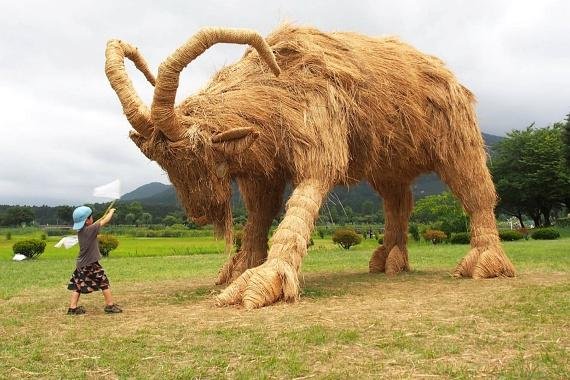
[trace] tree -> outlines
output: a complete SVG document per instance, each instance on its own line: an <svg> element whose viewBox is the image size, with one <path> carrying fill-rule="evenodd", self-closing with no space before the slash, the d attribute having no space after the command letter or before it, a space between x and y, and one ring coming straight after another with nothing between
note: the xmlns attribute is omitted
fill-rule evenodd
<svg viewBox="0 0 570 380"><path fill-rule="evenodd" d="M152 215L150 214L151 213L143 212L137 222L137 224L148 225L152 223Z"/></svg>
<svg viewBox="0 0 570 380"><path fill-rule="evenodd" d="M125 223L131 225L135 223L136 218L135 214L131 213L127 213L129 214L126 214L124 220L125 218Z"/></svg>
<svg viewBox="0 0 570 380"><path fill-rule="evenodd" d="M35 216L32 208L24 206L15 206L7 209L2 219L2 224L9 226L18 226L24 224L29 224L33 222Z"/></svg>
<svg viewBox="0 0 570 380"><path fill-rule="evenodd" d="M563 124L561 128L563 148L563 154L566 171L565 169L566 178L570 178L570 114L568 114L564 124ZM570 213L570 185L566 189L564 196L564 202L568 213Z"/></svg>
<svg viewBox="0 0 570 380"><path fill-rule="evenodd" d="M56 209L56 224L69 223L72 221L73 207L69 206L57 206Z"/></svg>
<svg viewBox="0 0 570 380"><path fill-rule="evenodd" d="M522 215L525 214L532 218L536 227L543 225L550 226L552 209L559 208L564 199L564 195L570 185L569 179L563 156L562 124L558 123L548 127L539 129L532 125L521 131L515 130L508 134L507 138L498 143L495 147L495 152L490 167L499 197L499 209L518 218L523 226Z"/></svg>
<svg viewBox="0 0 570 380"><path fill-rule="evenodd" d="M412 220L417 223L421 223L430 225L437 229L441 230L448 234L455 232L466 232L468 225L468 219L460 204L450 192L445 192L441 194L424 197L416 202L412 216Z"/></svg>
<svg viewBox="0 0 570 380"><path fill-rule="evenodd" d="M170 214L165 217L164 217L162 222L167 226L171 226L175 224L180 224L182 223L182 219L172 214Z"/></svg>

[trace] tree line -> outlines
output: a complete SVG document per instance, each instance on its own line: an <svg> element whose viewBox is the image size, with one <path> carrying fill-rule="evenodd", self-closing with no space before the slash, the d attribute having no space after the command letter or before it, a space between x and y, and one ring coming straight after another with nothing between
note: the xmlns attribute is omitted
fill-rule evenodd
<svg viewBox="0 0 570 380"><path fill-rule="evenodd" d="M566 214L570 208L570 113L565 120L543 128L536 128L534 124L522 130L514 130L492 147L489 165L499 198L497 214L516 217L523 228L527 220L532 220L535 227L551 225L554 216ZM332 193L320 211L318 224L380 224L384 222L381 202L363 193L349 202L344 202ZM425 224L437 224L438 229L453 232L467 231L467 218L456 199L448 193L417 199L411 222ZM136 225L162 224L169 225L184 223L192 227L179 206L162 204L143 204L137 201L121 202L116 203L117 212L113 222L117 224ZM0 226L41 225L68 225L72 223L72 206L0 206ZM245 224L247 213L242 200L237 198L232 200L234 223ZM103 214L109 204L91 204L96 218Z"/></svg>
<svg viewBox="0 0 570 380"><path fill-rule="evenodd" d="M555 123L545 128L537 128L532 124L524 130L515 130L509 133L506 138L494 146L489 165L495 184L499 199L497 211L517 218L522 227L525 227L525 218L531 219L536 227L551 225L554 214L568 213L570 206L570 113L564 122Z"/></svg>

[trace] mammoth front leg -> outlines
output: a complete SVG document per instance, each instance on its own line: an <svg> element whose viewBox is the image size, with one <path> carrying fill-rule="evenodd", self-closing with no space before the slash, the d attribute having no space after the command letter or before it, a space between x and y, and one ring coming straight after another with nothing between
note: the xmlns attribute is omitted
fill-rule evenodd
<svg viewBox="0 0 570 380"><path fill-rule="evenodd" d="M328 187L318 180L308 180L300 183L293 192L287 204L285 216L271 240L272 245L265 263L255 268L247 270L220 294L215 300L219 306L241 303L247 309L262 307L273 303L280 299L291 301L298 299L299 291L298 273L303 258L307 251L307 242L310 236L323 199L328 191Z"/></svg>
<svg viewBox="0 0 570 380"><path fill-rule="evenodd" d="M242 240L242 245L239 251L228 259L219 272L216 284L221 284L230 283L238 277L246 270L260 265L266 260L268 247L268 233L272 222L281 208L283 191L286 183L281 179L268 180L262 179L240 179L238 182L243 199L248 212L248 218L244 230L244 234Z"/></svg>

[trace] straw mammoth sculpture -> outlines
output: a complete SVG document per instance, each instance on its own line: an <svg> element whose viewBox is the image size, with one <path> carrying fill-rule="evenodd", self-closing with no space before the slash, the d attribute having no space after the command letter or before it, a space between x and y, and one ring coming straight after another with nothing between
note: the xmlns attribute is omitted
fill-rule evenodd
<svg viewBox="0 0 570 380"><path fill-rule="evenodd" d="M422 53L394 38L373 38L353 33L324 33L315 29L283 25L265 39L253 31L229 29L202 29L160 65L156 80L136 48L120 40L108 41L106 53L106 74L122 105L125 115L134 129L129 136L148 158L157 162L167 173L188 216L199 223L213 223L217 230L230 240L232 224L230 201L232 179L237 181L248 212L241 251L228 259L219 274L218 283L231 283L217 298L218 305L242 304L247 308L261 307L282 299L289 301L297 299L299 294L298 274L317 215L327 193L335 184L351 184L367 179L384 200L386 227L384 241L373 253L369 265L370 272L397 273L408 269L407 235L408 221L413 206L410 184L421 173L435 171L458 197L471 219L471 249L455 269L454 276L478 278L514 275L514 268L500 246L493 210L497 198L486 165L485 153L473 106L474 97L437 58ZM175 100L180 72L194 59L216 43L250 44L240 61L220 70L204 89L175 106ZM150 110L138 97L124 67L124 57L128 57L156 88ZM284 216L268 246L268 229L281 207L284 188L289 181L294 186Z"/></svg>

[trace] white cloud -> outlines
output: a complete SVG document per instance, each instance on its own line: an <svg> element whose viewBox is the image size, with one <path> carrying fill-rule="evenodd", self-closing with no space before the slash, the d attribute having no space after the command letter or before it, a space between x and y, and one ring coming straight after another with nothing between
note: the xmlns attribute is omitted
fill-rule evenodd
<svg viewBox="0 0 570 380"><path fill-rule="evenodd" d="M154 71L162 60L202 26L247 27L267 34L284 20L329 31L348 30L374 35L397 35L426 52L441 57L465 84L475 92L479 100L478 111L482 129L488 133L503 134L514 128L522 128L534 121L541 126L560 120L570 111L570 25L568 21L570 3L565 1L446 1L442 0L366 1L222 1L194 2L182 1L156 2L148 0L81 2L68 0L55 2L32 1L10 2L3 5L0 15L0 75L2 82L0 89L0 203L81 203L95 200L90 195L93 188L116 178L122 178L125 192L152 181L168 182L167 177L157 165L148 161L128 139L129 126L103 72L105 42L111 38L120 38L137 45ZM244 47L221 45L207 51L182 74L178 101L202 87L216 69L239 58ZM150 103L153 89L134 68L129 67L131 78L144 101Z"/></svg>

